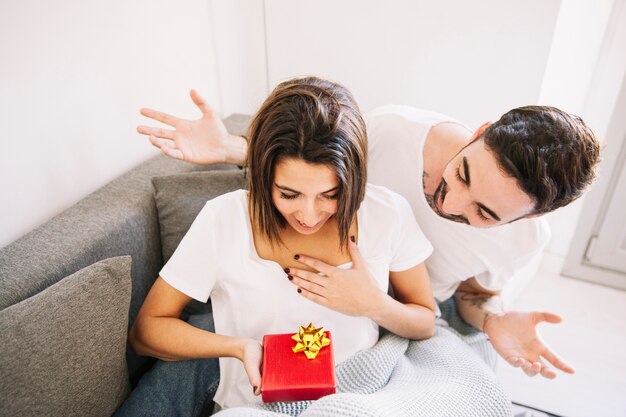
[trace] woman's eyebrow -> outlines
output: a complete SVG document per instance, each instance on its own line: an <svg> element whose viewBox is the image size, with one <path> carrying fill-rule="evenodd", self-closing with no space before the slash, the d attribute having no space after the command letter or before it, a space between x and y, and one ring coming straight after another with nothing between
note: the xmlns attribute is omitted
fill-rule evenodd
<svg viewBox="0 0 626 417"><path fill-rule="evenodd" d="M291 192L296 193L302 193L289 187L285 186L275 183L275 186L280 189L282 190ZM322 192L319 194L324 194L332 192L337 190L341 187L337 186L333 188Z"/></svg>
<svg viewBox="0 0 626 417"><path fill-rule="evenodd" d="M341 186L337 186L333 188L326 191L324 191L320 194L324 194L329 193L335 191L337 191L340 187Z"/></svg>

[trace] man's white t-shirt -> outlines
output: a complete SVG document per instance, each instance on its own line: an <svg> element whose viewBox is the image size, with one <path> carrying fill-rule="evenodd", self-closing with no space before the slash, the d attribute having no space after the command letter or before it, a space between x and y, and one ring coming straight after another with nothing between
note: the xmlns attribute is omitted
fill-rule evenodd
<svg viewBox="0 0 626 417"><path fill-rule="evenodd" d="M474 276L485 289L501 291L514 274L540 254L550 237L549 225L543 218L525 219L492 228L482 229L442 218L433 211L426 200L423 188L423 149L426 138L431 127L442 122L457 122L447 116L407 106L389 105L371 111L366 117L369 142L369 167L368 180L372 183L384 186L404 196L409 202L419 225L434 248L433 254L427 259L426 264L430 275L434 296L441 302L452 296L459 283Z"/></svg>
<svg viewBox="0 0 626 417"><path fill-rule="evenodd" d="M231 336L247 337L262 341L263 334L296 333L301 325L307 326L310 322L333 332L333 346L336 363L340 363L356 352L372 347L378 339L378 325L368 318L347 316L312 302L297 293L295 286L289 282L282 268L278 263L260 258L256 252L248 213L247 191L239 190L218 197L208 202L199 214L172 257L160 272L160 276L176 289L197 300L204 302L211 298L216 333ZM424 261L433 250L421 231L406 200L385 188L368 184L365 197L357 213L359 249L379 288L387 293L389 281L389 271L405 271ZM223 409L260 401L259 397L254 397L241 361L231 358L220 358L220 383L214 399ZM349 268L350 263L339 266Z"/></svg>

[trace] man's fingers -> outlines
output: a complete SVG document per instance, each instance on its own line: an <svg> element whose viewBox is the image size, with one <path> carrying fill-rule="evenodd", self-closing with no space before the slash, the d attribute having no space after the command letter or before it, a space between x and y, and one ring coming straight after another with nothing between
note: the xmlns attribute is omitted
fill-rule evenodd
<svg viewBox="0 0 626 417"><path fill-rule="evenodd" d="M312 268L317 271L321 272L326 275L330 275L335 268L334 267L314 258L310 258L306 256L300 255L296 255L297 258L293 258L299 262L304 264Z"/></svg>
<svg viewBox="0 0 626 417"><path fill-rule="evenodd" d="M176 148L176 147L175 143L171 140L158 138L152 135L149 136L149 141L150 141L152 145L160 149L165 148L163 147L170 148Z"/></svg>
<svg viewBox="0 0 626 417"><path fill-rule="evenodd" d="M536 376L540 372L542 368L542 363L538 362L533 363L523 358L519 357L510 357L506 358L507 362L512 366L517 368L521 368L523 372L527 375L531 377Z"/></svg>
<svg viewBox="0 0 626 417"><path fill-rule="evenodd" d="M190 95L195 105L199 108L203 115L207 116L212 117L214 116L214 112L212 108L198 93L195 89L190 90Z"/></svg>
<svg viewBox="0 0 626 417"><path fill-rule="evenodd" d="M533 377L537 374L538 370L534 370L536 369L533 363L529 361L525 360L524 363L521 368L525 372L527 376Z"/></svg>
<svg viewBox="0 0 626 417"><path fill-rule="evenodd" d="M543 321L551 323L560 323L562 320L561 316L558 315L550 312L536 312L535 311L534 316L535 323L538 323Z"/></svg>
<svg viewBox="0 0 626 417"><path fill-rule="evenodd" d="M541 372L542 367L542 363L538 361L533 363L532 362L531 371L534 374L531 376L534 376Z"/></svg>
<svg viewBox="0 0 626 417"><path fill-rule="evenodd" d="M180 119L165 113L159 112L155 110L147 108L140 109L140 113L145 116L166 124L170 125L174 128Z"/></svg>
<svg viewBox="0 0 626 417"><path fill-rule="evenodd" d="M554 379L556 377L556 373L553 369L548 366L544 364L541 370L541 375L546 378L550 379Z"/></svg>
<svg viewBox="0 0 626 417"><path fill-rule="evenodd" d="M524 362L525 361L521 358L517 357L510 357L506 358L506 360L510 365L517 368L521 367Z"/></svg>
<svg viewBox="0 0 626 417"><path fill-rule="evenodd" d="M184 160L184 156L183 152L176 148L168 147L169 146L164 146L160 148L163 154L167 156L175 159Z"/></svg>
<svg viewBox="0 0 626 417"><path fill-rule="evenodd" d="M137 132L144 135L153 135L160 138L168 139L173 140L174 138L174 131L166 129L157 128L146 126L137 126Z"/></svg>
<svg viewBox="0 0 626 417"><path fill-rule="evenodd" d="M575 373L575 369L567 363L561 358L547 347L546 347L542 355L548 362L558 369L562 371L568 373L573 374Z"/></svg>

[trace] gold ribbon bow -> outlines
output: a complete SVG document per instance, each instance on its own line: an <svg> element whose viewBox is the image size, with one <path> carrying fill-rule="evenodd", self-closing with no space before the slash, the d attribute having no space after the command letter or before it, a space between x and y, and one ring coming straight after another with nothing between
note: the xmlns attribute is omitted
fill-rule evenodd
<svg viewBox="0 0 626 417"><path fill-rule="evenodd" d="M294 353L304 352L308 359L314 359L322 348L330 344L330 339L325 334L323 327L317 328L311 323L306 327L300 326L300 329L298 333L293 335L291 338L297 342L292 349Z"/></svg>

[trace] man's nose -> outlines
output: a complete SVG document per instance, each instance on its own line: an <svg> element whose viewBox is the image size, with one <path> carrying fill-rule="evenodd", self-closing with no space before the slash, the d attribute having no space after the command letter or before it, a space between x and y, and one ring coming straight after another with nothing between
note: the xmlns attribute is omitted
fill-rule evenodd
<svg viewBox="0 0 626 417"><path fill-rule="evenodd" d="M467 194L461 190L449 190L445 197L442 207L443 211L446 213L454 215L464 215L465 212L469 203L469 199Z"/></svg>

